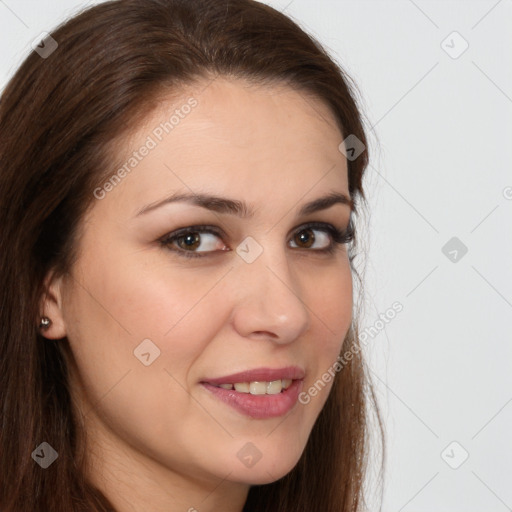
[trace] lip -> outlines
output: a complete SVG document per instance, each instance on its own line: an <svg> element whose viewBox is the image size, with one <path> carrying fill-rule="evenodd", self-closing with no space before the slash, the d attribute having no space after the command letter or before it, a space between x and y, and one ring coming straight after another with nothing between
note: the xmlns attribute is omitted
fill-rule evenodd
<svg viewBox="0 0 512 512"><path fill-rule="evenodd" d="M204 388L214 396L239 412L254 419L262 419L273 418L285 415L297 404L298 398L302 388L303 380L293 380L289 388L276 395L252 395L249 393L242 393L235 390L227 390L208 383L201 383Z"/></svg>
<svg viewBox="0 0 512 512"><path fill-rule="evenodd" d="M230 406L239 412L254 419L262 419L273 418L285 415L295 406L302 388L305 372L300 367L290 366L281 369L260 368L241 372L226 376L202 381L201 385L216 398ZM229 390L217 387L221 384L230 384L244 382L283 380L281 379L291 379L292 383L288 388L275 395L255 395L239 392L233 389Z"/></svg>
<svg viewBox="0 0 512 512"><path fill-rule="evenodd" d="M267 382L284 379L299 380L304 379L305 373L303 369L297 366L290 366L277 369L265 368L259 368L240 372L226 376L215 378L204 379L201 383L211 384L217 386L221 384L231 384L244 382L263 381L267 381Z"/></svg>

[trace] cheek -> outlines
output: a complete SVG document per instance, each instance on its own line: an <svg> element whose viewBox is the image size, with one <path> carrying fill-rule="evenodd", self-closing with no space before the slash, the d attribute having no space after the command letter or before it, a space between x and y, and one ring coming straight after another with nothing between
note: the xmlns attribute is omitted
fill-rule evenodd
<svg viewBox="0 0 512 512"><path fill-rule="evenodd" d="M130 398L131 403L145 403L149 405L160 400L154 390L162 390L161 396L169 398L169 392L176 391L175 398L180 394L172 375L181 383L186 383L189 369L204 350L224 319L221 300L212 301L209 294L219 279L218 271L199 274L159 262L149 265L146 258L117 258L110 252L110 260L106 252L92 261L84 261L78 273L80 284L75 287L67 313L68 337L82 378L92 403L98 400L115 385L117 389L111 393L123 404L123 394ZM101 266L95 263L102 260Z"/></svg>
<svg viewBox="0 0 512 512"><path fill-rule="evenodd" d="M137 343L146 338L158 340L165 345L183 325L193 321L196 332L211 323L196 321L206 316L206 320L218 317L217 312L211 303L204 307L204 300L221 276L220 271L200 272L184 268L166 261L163 257L156 258L149 254L143 257L137 253L133 255L119 254L116 258L110 252L94 259L103 261L101 265L91 262L83 264L81 274L87 277L86 287L87 293L76 311L86 311L90 323L89 327L113 335L123 343L130 341L135 349Z"/></svg>
<svg viewBox="0 0 512 512"><path fill-rule="evenodd" d="M307 293L306 303L308 307L312 321L318 324L318 329L324 331L324 335L320 338L325 341L323 348L327 349L333 346L339 349L352 320L353 296L353 289L351 269L347 263L327 268L324 272L316 272L314 276L308 277L303 286Z"/></svg>
<svg viewBox="0 0 512 512"><path fill-rule="evenodd" d="M215 271L204 273L185 272L163 265L148 266L103 259L103 266L84 266L81 274L87 277L86 289L76 286L68 312L67 324L72 326L68 336L77 365L80 382L78 392L83 413L89 416L91 430L95 429L96 415L118 436L127 439L142 450L152 451L156 457L164 453L180 458L179 451L173 446L177 442L186 447L193 426L206 424L212 420L196 403L190 393L189 385L194 376L192 369L222 325L226 323L226 304L221 300L215 287L224 272Z"/></svg>
<svg viewBox="0 0 512 512"><path fill-rule="evenodd" d="M308 286L310 291L308 304L312 321L311 340L315 341L313 346L308 348L310 353L309 359L312 363L310 376L304 381L301 403L310 410L311 415L315 417L319 414L327 399L335 378L337 378L336 361L343 349L343 342L350 328L352 319L353 297L352 277L350 267L347 265L336 268L315 280L315 287L311 281Z"/></svg>

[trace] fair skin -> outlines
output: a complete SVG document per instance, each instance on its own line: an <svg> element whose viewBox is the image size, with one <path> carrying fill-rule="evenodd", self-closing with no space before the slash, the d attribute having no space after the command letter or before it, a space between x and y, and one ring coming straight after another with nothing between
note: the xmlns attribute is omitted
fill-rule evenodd
<svg viewBox="0 0 512 512"><path fill-rule="evenodd" d="M242 80L219 77L205 88L205 82L192 85L160 104L120 147L118 156L121 163L147 140L149 134L192 96L199 103L127 176L91 208L85 221L78 260L67 276L50 280L41 312L53 321L45 336L51 339L68 338L73 357L71 389L75 405L85 418L91 479L121 512L241 511L251 485L270 483L286 475L296 465L331 388L332 381L306 405L297 402L286 415L261 419L251 418L219 400L201 385L202 380L260 367L279 368L294 365L306 371L301 390L308 390L336 360L352 319L352 279L346 244L335 244L329 232L316 228L310 231L301 226L312 220L346 230L351 208L342 202L303 216L298 213L305 204L334 192L348 196L347 160L337 148L344 138L324 103L284 86L251 86ZM245 202L254 212L252 217L214 211L185 202L173 202L137 216L142 207L158 202L176 192L215 195ZM171 248L157 241L177 229L200 224L220 228L221 236L201 232L200 258L185 258L175 242ZM151 339L161 355L146 367L133 353L144 339ZM235 250L250 235L264 251L252 262L245 261ZM261 453L261 459L249 468L236 455L249 442ZM332 254L315 250L335 245Z"/></svg>

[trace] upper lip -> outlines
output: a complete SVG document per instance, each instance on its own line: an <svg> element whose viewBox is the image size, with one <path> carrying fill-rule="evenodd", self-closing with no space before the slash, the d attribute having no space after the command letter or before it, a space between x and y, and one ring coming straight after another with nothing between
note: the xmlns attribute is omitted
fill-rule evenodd
<svg viewBox="0 0 512 512"><path fill-rule="evenodd" d="M284 379L298 380L299 379L304 379L305 373L303 369L297 366L290 366L276 369L266 368L265 367L248 370L221 377L202 380L203 382L215 385L260 381L269 382Z"/></svg>

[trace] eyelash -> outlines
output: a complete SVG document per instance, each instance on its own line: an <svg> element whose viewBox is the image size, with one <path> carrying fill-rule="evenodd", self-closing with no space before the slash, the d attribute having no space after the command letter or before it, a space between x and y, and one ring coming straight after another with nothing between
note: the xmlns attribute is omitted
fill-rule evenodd
<svg viewBox="0 0 512 512"><path fill-rule="evenodd" d="M326 249L311 249L313 252L325 254L333 254L338 246L351 242L354 238L354 231L352 221L350 221L346 230L340 230L331 224L319 222L310 222L300 227L294 234L297 234L308 229L313 229L321 231L330 235L332 240L331 244ZM222 239L223 234L215 228L205 225L196 225L180 229L166 235L160 239L161 244L181 256L188 258L200 258L205 257L212 253L218 251L187 251L180 248L172 248L168 247L174 242L184 236L191 233L205 233L212 234Z"/></svg>

